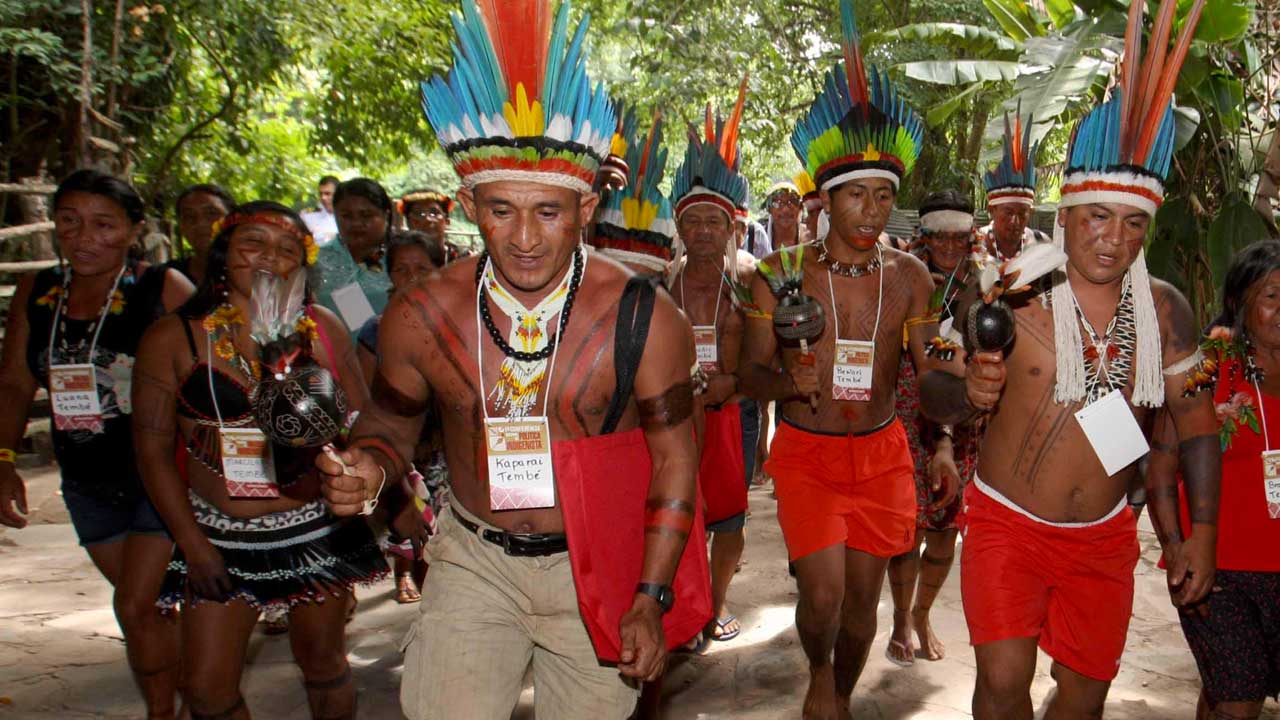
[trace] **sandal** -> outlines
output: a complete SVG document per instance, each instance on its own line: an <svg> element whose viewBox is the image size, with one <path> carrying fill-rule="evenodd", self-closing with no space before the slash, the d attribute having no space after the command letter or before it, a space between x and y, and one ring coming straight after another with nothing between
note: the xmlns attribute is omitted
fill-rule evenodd
<svg viewBox="0 0 1280 720"><path fill-rule="evenodd" d="M702 655L710 644L711 639L708 632L703 631L699 631L699 633L687 643L675 649L673 652L684 654Z"/></svg>
<svg viewBox="0 0 1280 720"><path fill-rule="evenodd" d="M405 573L398 576L396 586L395 601L400 604L413 604L421 601L421 595L416 587L414 580L411 573Z"/></svg>
<svg viewBox="0 0 1280 720"><path fill-rule="evenodd" d="M908 668L914 666L914 655L915 651L909 641L905 643L900 641L891 639L885 651L885 656L888 661L897 666L903 668ZM901 649L910 660L904 660L894 655L892 650L896 647Z"/></svg>
<svg viewBox="0 0 1280 720"><path fill-rule="evenodd" d="M712 634L712 639L719 642L731 640L740 634L741 628L735 615L730 615L722 619L715 619L716 627L721 633L718 635ZM726 627L737 623L739 627L731 631L726 631Z"/></svg>

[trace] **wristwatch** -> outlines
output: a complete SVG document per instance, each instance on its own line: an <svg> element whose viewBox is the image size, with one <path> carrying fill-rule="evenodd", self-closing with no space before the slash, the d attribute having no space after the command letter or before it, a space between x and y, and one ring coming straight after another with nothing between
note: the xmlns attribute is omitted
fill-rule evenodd
<svg viewBox="0 0 1280 720"><path fill-rule="evenodd" d="M664 614L671 610L675 599L671 586L645 582L640 582L635 589L637 593L647 595L655 599L661 608Z"/></svg>

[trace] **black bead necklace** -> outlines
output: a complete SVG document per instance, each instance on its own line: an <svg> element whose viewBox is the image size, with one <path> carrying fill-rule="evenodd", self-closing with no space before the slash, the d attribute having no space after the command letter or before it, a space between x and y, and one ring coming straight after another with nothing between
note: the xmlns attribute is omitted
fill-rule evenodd
<svg viewBox="0 0 1280 720"><path fill-rule="evenodd" d="M521 362L539 362L550 358L558 342L559 333L549 338L547 346L535 352L526 352L514 349L506 340L494 322L489 307L488 296L483 284L483 276L489 260L489 255L486 249L480 256L476 276L476 282L479 287L478 298L478 309L484 325L493 341L506 356ZM572 275L564 305L560 313L559 328L567 327L576 295L581 283L584 264L583 252L577 249L574 254L574 261Z"/></svg>

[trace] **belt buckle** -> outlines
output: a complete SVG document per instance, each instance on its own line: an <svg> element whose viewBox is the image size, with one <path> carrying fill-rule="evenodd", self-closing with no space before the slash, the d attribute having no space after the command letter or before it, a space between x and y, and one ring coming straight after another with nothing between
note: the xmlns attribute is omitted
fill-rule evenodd
<svg viewBox="0 0 1280 720"><path fill-rule="evenodd" d="M515 552L513 552L511 541L511 534L500 530L501 544L504 550L504 553L510 556L517 556Z"/></svg>

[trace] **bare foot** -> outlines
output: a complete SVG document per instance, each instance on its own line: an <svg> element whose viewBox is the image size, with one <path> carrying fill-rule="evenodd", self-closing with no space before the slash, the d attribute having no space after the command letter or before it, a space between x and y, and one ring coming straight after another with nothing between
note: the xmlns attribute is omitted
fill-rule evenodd
<svg viewBox="0 0 1280 720"><path fill-rule="evenodd" d="M811 669L811 680L805 699L802 712L802 720L844 720L835 690L834 673L833 666L828 664L817 669Z"/></svg>
<svg viewBox="0 0 1280 720"><path fill-rule="evenodd" d="M929 618L927 609L916 608L911 612L912 620L920 645L920 656L929 661L937 661L945 657L945 646L933 632Z"/></svg>

